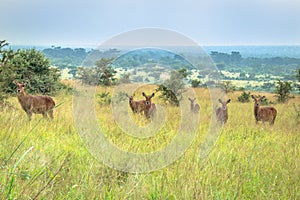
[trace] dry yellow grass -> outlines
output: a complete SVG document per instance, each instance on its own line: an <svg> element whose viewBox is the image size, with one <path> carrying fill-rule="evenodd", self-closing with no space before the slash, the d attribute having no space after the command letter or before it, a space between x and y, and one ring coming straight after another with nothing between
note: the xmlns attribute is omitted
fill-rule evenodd
<svg viewBox="0 0 300 200"><path fill-rule="evenodd" d="M300 97L293 98L286 104L275 104L278 114L274 126L267 124L255 124L253 112L253 102L239 103L237 99L241 92L229 93L227 97L233 100L228 104L229 114L228 122L224 125L220 136L210 154L203 159L199 159L200 147L203 142L210 124L213 109L207 89L199 88L195 90L200 108L200 123L194 140L185 153L173 163L162 169L150 173L136 174L117 171L108 167L91 155L79 135L73 120L72 105L72 95L61 95L54 98L57 104L63 103L55 111L55 117L53 121L48 121L37 115L33 115L33 120L29 123L15 98L10 99L15 109L9 108L2 111L0 117L0 199L26 199L36 197L40 199L300 199L299 187L300 177L300 126L294 110L293 104L300 105ZM117 125L111 113L111 105L97 105L96 110L99 123L103 128L106 137L122 150L140 153L145 153L163 148L173 140L180 120L177 108L164 105L167 113L167 119L162 129L152 137L144 139L138 139L125 134ZM150 122L142 117L130 115L132 121L142 127ZM137 93L143 90L149 94L154 90L153 86L146 86L139 89ZM97 92L107 91L111 92L112 88L100 88ZM274 100L273 94L265 93L267 99ZM160 99L155 95L153 102L160 104ZM142 99L141 95L137 94L137 99Z"/></svg>

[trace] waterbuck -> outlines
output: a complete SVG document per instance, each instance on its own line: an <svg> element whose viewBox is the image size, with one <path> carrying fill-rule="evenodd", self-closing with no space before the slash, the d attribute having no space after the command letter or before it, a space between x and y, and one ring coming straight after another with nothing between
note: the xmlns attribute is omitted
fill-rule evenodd
<svg viewBox="0 0 300 200"><path fill-rule="evenodd" d="M260 97L256 97L253 95L250 96L254 99L254 114L256 122L257 124L258 122L259 121L266 122L266 121L270 123L270 125L273 125L275 121L277 115L277 111L274 107L270 106L265 106L261 107L260 104L261 100L265 98L265 96Z"/></svg>
<svg viewBox="0 0 300 200"><path fill-rule="evenodd" d="M136 101L134 101L133 96L129 96L127 93L126 95L129 99L129 105L132 110L133 114L134 113L142 112L143 111L141 107L142 107L141 104L143 104L144 100Z"/></svg>
<svg viewBox="0 0 300 200"><path fill-rule="evenodd" d="M217 100L222 104L222 106L218 108L217 107L216 114L217 120L219 123L223 123L225 124L227 122L228 118L228 110L227 105L231 100L232 99L228 99L225 103L225 100L224 103L221 99Z"/></svg>
<svg viewBox="0 0 300 200"><path fill-rule="evenodd" d="M195 105L194 101L197 99L195 97L194 99L188 98L190 102L191 102L190 107L191 112L195 113L195 114L199 112L200 108L199 104L196 103Z"/></svg>
<svg viewBox="0 0 300 200"><path fill-rule="evenodd" d="M47 96L38 96L27 94L25 92L24 88L27 84L22 84L16 81L13 82L17 85L17 97L20 104L23 109L26 113L30 121L33 113L37 114L41 114L46 118L48 114L53 120L53 110L55 106L55 102L54 101L51 97Z"/></svg>
<svg viewBox="0 0 300 200"><path fill-rule="evenodd" d="M151 102L151 100L154 96L156 94L152 93L152 95L148 96L143 92L142 95L145 97L146 101L145 99L141 105L142 111L143 109L144 113L147 118L153 118L156 111L156 106L155 104Z"/></svg>

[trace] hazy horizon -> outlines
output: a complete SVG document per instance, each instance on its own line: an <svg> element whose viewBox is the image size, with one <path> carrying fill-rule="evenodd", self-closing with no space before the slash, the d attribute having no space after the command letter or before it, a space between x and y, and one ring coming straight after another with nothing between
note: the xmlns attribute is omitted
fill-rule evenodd
<svg viewBox="0 0 300 200"><path fill-rule="evenodd" d="M300 45L229 45L225 46L201 46L201 48L209 55L211 51L217 51L221 53L226 53L230 54L232 51L236 51L240 52L243 57L287 57L300 58ZM10 45L11 48L15 50L19 49L34 48L38 50L42 50L48 48L53 48L53 45ZM95 47L87 46L62 46L59 45L54 47L69 48L73 49L78 48L83 48L87 50L96 49L100 46L93 46ZM184 50L189 50L189 48L188 47L181 49ZM121 50L123 49L118 49Z"/></svg>

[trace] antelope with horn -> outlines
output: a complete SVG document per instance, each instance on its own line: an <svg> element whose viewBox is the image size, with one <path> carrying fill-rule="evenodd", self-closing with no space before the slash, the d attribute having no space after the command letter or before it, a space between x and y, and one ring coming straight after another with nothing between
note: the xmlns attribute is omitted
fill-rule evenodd
<svg viewBox="0 0 300 200"><path fill-rule="evenodd" d="M196 113L194 114L199 113L200 107L198 103L195 103L196 98L192 99L190 98L188 98L190 102L191 102L190 107L191 112Z"/></svg>
<svg viewBox="0 0 300 200"><path fill-rule="evenodd" d="M275 121L277 115L277 111L274 107L270 106L260 106L260 104L261 100L265 98L265 96L260 97L256 97L253 95L250 96L254 99L254 114L256 122L257 123L259 122L257 121L262 121L263 123L267 121L271 124L269 125L273 125Z"/></svg>
<svg viewBox="0 0 300 200"><path fill-rule="evenodd" d="M129 96L127 93L126 95L129 99L129 105L133 113L137 113L143 111L141 108L141 104L143 103L143 100L139 101L134 101L134 96Z"/></svg>
<svg viewBox="0 0 300 200"><path fill-rule="evenodd" d="M148 96L143 92L142 94L145 98L145 99L141 105L142 110L143 110L146 117L149 118L153 118L156 111L156 105L150 101L154 97L155 93L152 93L152 95Z"/></svg>
<svg viewBox="0 0 300 200"><path fill-rule="evenodd" d="M30 121L33 113L37 114L41 114L46 118L48 114L53 120L53 110L55 106L55 102L54 101L51 97L47 96L38 96L27 94L25 92L24 88L27 84L22 84L16 81L13 83L17 85L17 97L20 104L23 109L26 113Z"/></svg>
<svg viewBox="0 0 300 200"><path fill-rule="evenodd" d="M228 110L227 105L231 100L232 99L228 99L225 103L225 100L224 103L221 99L217 100L223 105L217 109L216 112L217 121L221 123L225 123L224 124L227 122L228 118Z"/></svg>

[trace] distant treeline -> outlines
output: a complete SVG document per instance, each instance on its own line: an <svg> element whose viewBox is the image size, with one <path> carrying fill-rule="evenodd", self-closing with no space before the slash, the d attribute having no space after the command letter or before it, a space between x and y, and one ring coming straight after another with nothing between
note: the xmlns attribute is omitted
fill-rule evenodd
<svg viewBox="0 0 300 200"><path fill-rule="evenodd" d="M73 49L71 48L51 47L53 48L47 48L42 51L45 55L47 57L51 60L52 64L53 65L59 67L60 69L67 68L73 68L81 65L83 61L89 53L86 49L82 48L77 48Z"/></svg>
<svg viewBox="0 0 300 200"><path fill-rule="evenodd" d="M233 51L230 53L224 53L216 51L211 51L210 55L219 70L223 70L231 72L238 72L242 74L249 74L251 79L258 74L267 74L276 76L280 76L287 80L295 80L295 71L300 68L300 58L280 57L270 57L266 58L250 57L243 58L239 51ZM85 66L94 66L94 61L100 58L108 58L120 56L120 51L116 49L111 49L106 51L94 50L89 50L82 48L68 48L54 47L50 48L47 48L42 51L51 61L53 65L59 67L60 69L67 68L73 69L75 72L77 67L82 65L84 63ZM145 64L145 62L159 62L163 64L174 65L174 69L183 68L181 67L189 68L189 66L178 66L178 63L182 63L182 58L179 56L168 55L164 53L159 53L150 51L146 53L144 51L142 54L134 53L131 55L127 55L128 59L116 60L114 64L116 67L133 68L141 64Z"/></svg>
<svg viewBox="0 0 300 200"><path fill-rule="evenodd" d="M300 58L278 57L265 58L261 58L251 57L243 58L240 53L235 51L231 52L231 54L218 52L213 50L210 55L216 64L219 70L224 70L228 71L233 72L247 73L251 75L258 74L268 74L276 76L282 76L284 79L291 80L297 79L294 75L297 69L300 68Z"/></svg>
<svg viewBox="0 0 300 200"><path fill-rule="evenodd" d="M111 49L106 51L102 51L95 49L89 50L82 48L68 48L54 47L54 46L51 48L47 48L41 51L45 54L45 56L51 60L52 64L53 65L61 69L68 68L76 68L83 65L88 66L93 66L95 65L95 61L101 58L109 58L116 57L116 55L121 51L119 51L115 49Z"/></svg>

